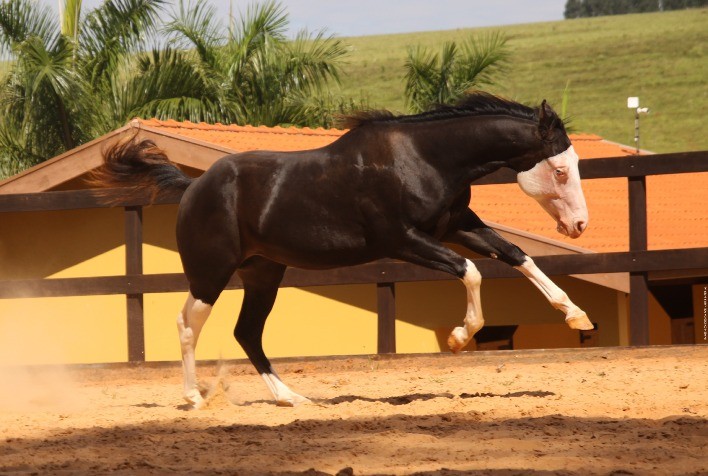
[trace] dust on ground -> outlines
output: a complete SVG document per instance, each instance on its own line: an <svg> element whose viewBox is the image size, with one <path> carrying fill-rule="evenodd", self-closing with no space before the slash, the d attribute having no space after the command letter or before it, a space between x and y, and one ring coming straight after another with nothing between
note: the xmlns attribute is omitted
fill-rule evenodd
<svg viewBox="0 0 708 476"><path fill-rule="evenodd" d="M459 355L435 355L275 360L282 378L292 389L310 397L314 403L292 408L276 408L260 377L244 362L201 362L200 380L212 384L208 408L190 412L181 399L181 368L174 364L111 365L62 369L47 367L0 370L4 386L0 399L0 473L237 474L411 474L450 475L473 474L706 474L708 466L708 346L568 350L476 352Z"/></svg>

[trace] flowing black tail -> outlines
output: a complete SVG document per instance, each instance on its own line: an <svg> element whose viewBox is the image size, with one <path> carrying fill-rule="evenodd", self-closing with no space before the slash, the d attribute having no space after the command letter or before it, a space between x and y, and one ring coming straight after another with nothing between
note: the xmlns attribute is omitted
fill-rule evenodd
<svg viewBox="0 0 708 476"><path fill-rule="evenodd" d="M126 192L118 196L111 194L109 201L117 202L141 193L148 194L152 203L160 196L171 195L183 192L191 183L193 179L180 170L176 164L170 161L163 150L157 147L153 141L147 139L139 140L136 133L120 140L103 152L104 164L93 171L89 180L93 186L105 188L121 188Z"/></svg>

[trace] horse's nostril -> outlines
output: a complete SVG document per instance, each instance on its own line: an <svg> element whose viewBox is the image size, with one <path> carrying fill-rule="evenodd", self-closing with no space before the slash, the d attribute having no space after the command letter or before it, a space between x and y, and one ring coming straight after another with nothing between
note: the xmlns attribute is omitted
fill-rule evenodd
<svg viewBox="0 0 708 476"><path fill-rule="evenodd" d="M580 220L575 223L575 228L578 232L582 233L586 228L587 226L587 222L582 220Z"/></svg>

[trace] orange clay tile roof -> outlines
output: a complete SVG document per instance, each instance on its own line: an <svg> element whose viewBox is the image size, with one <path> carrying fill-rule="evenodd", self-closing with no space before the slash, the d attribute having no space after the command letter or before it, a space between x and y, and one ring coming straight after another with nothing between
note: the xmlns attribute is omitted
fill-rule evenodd
<svg viewBox="0 0 708 476"><path fill-rule="evenodd" d="M557 233L552 219L514 184L475 186L472 191L471 207L483 219L556 240L600 252L628 250L628 225L627 182L625 178L588 180L582 181L591 221L587 230L579 239L572 240ZM686 248L708 246L708 172L647 177L649 249ZM217 144L238 151L261 149L272 150L301 150L325 146L339 137L346 131L319 129L196 124L188 122L162 121L152 119L139 121L142 125L179 135ZM570 138L581 159L587 159L630 155L634 148L610 142L591 134L571 134Z"/></svg>
<svg viewBox="0 0 708 476"><path fill-rule="evenodd" d="M244 126L185 122L178 122L173 120L161 121L154 119L138 121L141 125L156 128L176 134L227 147L235 151L266 150L288 151L312 149L324 146L339 138L345 131L333 129L318 129L287 127Z"/></svg>

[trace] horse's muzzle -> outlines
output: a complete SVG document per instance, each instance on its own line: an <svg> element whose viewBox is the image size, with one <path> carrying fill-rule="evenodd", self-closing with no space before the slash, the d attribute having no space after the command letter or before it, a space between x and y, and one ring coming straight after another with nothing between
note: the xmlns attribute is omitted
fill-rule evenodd
<svg viewBox="0 0 708 476"><path fill-rule="evenodd" d="M559 221L557 227L557 231L562 234L569 237L574 239L580 237L587 227L587 220L581 219L575 219L570 227L566 224Z"/></svg>

